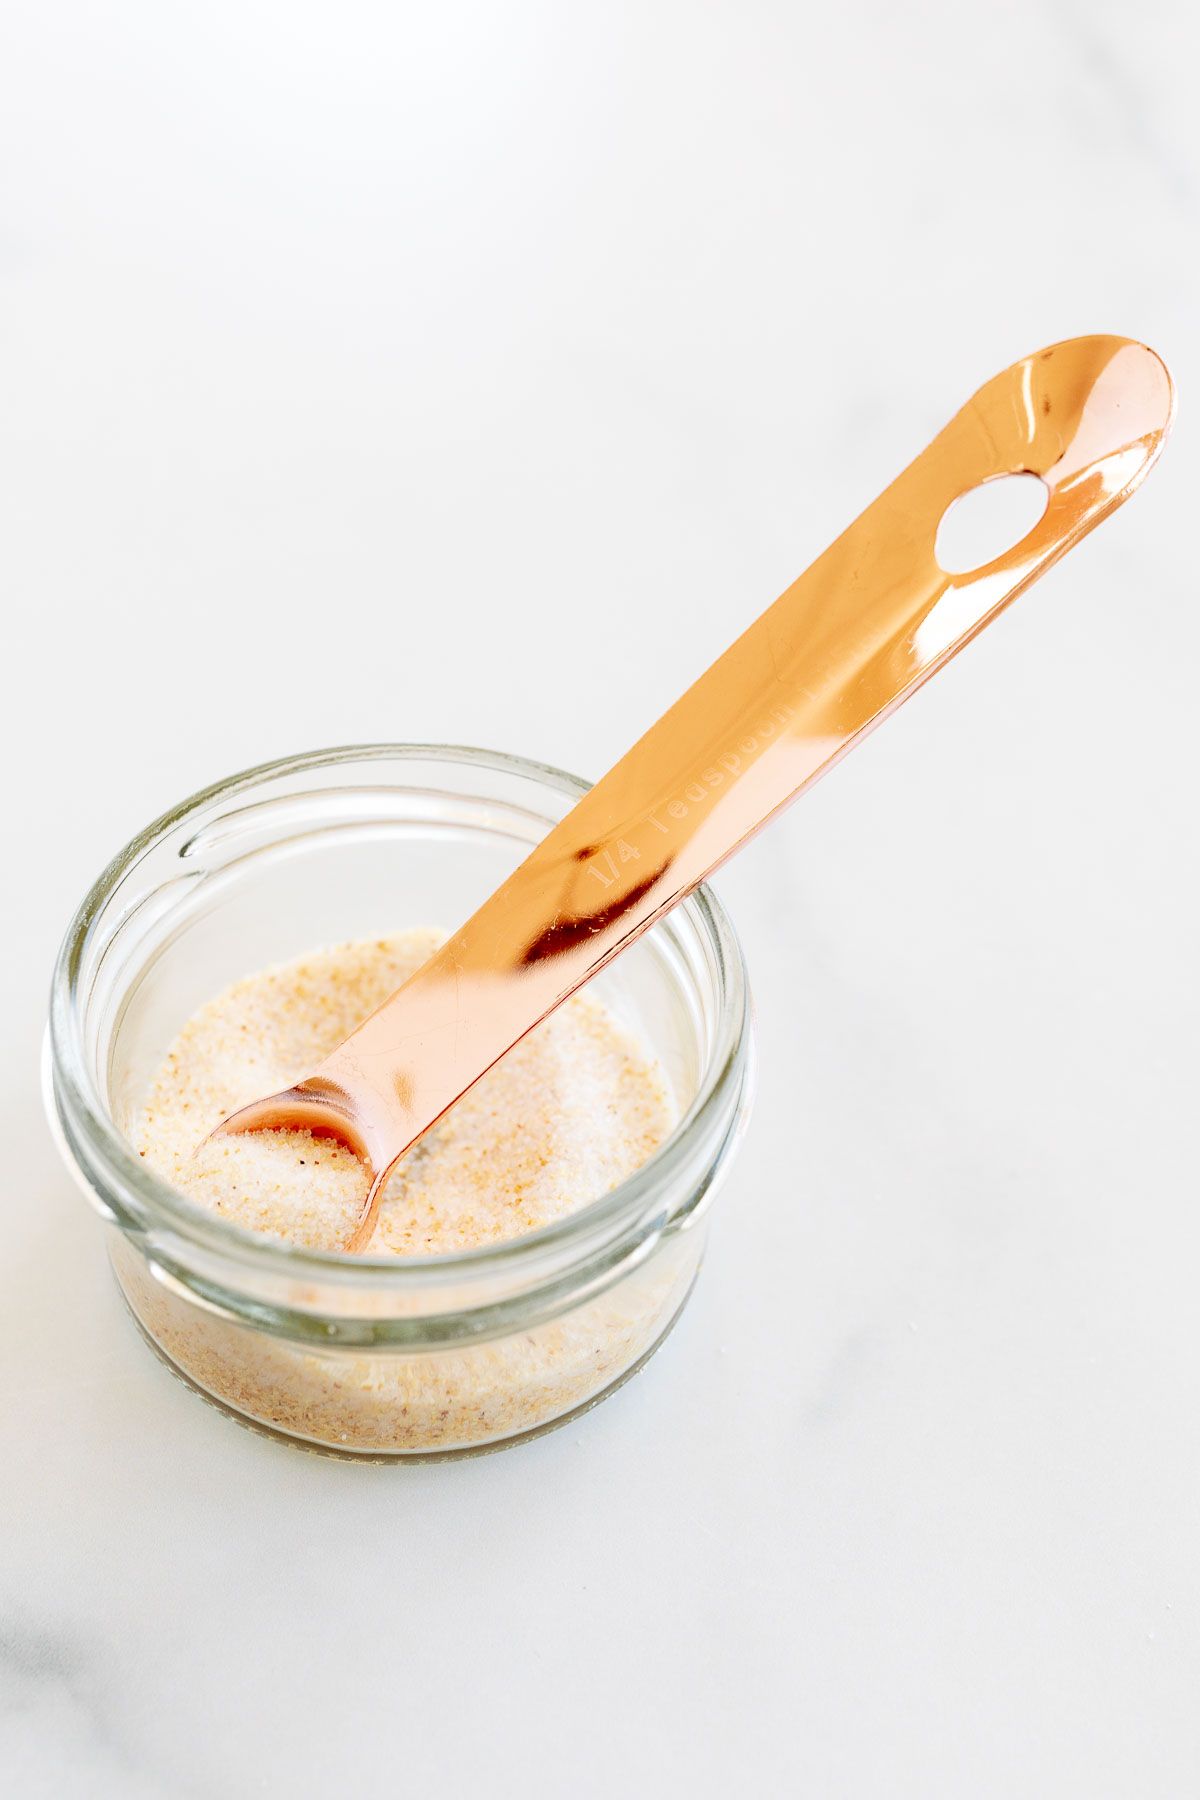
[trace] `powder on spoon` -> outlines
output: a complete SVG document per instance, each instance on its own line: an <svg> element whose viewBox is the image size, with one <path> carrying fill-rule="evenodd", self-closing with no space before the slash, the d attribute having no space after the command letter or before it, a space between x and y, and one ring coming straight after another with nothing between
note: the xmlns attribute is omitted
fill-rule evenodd
<svg viewBox="0 0 1200 1800"><path fill-rule="evenodd" d="M434 952L443 934L413 929L394 936L339 945L245 978L202 1007L188 1021L153 1081L131 1133L136 1149L171 1184L234 1224L313 1248L343 1247L365 1203L368 1176L356 1157L333 1141L302 1132L261 1133L201 1142L235 1108L304 1076ZM675 1110L662 1068L601 1002L582 993L574 996L503 1057L401 1161L386 1187L369 1254L421 1255L484 1246L539 1228L601 1196L641 1166L666 1138L675 1123Z"/></svg>

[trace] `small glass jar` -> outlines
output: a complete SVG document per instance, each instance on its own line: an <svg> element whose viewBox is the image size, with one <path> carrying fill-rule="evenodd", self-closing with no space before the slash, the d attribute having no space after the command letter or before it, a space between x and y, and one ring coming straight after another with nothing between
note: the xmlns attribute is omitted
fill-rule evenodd
<svg viewBox="0 0 1200 1800"><path fill-rule="evenodd" d="M741 949L719 902L702 888L598 976L592 990L658 1055L676 1097L680 1123L651 1159L619 1187L548 1227L485 1249L415 1257L341 1255L292 1246L236 1227L175 1191L133 1152L125 1132L172 1039L197 1007L241 976L323 945L424 924L454 929L586 790L581 781L515 757L459 748L377 745L320 752L262 766L202 791L146 829L106 868L70 924L54 975L46 1068L48 1111L66 1162L106 1224L110 1257L123 1294L149 1342L183 1380L245 1422L306 1446L367 1461L468 1454L526 1438L572 1417L613 1391L653 1353L686 1303L704 1249L709 1205L728 1167L749 1107L751 1062L748 995Z"/></svg>

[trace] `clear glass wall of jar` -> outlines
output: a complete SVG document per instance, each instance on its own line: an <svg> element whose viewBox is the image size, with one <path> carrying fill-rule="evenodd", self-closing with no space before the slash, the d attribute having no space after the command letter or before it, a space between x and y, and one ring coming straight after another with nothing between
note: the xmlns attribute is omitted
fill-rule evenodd
<svg viewBox="0 0 1200 1800"><path fill-rule="evenodd" d="M612 1391L656 1349L684 1305L702 1257L710 1203L728 1169L750 1102L749 1004L741 951L725 913L703 888L597 977L594 991L656 1051L674 1088L681 1120L653 1158L619 1187L551 1226L488 1249L425 1257L355 1257L301 1249L241 1230L184 1198L135 1155L123 1133L164 1051L194 1009L242 975L324 944L425 924L452 928L471 912L581 794L584 784L545 766L494 753L448 747L374 746L314 753L254 769L197 794L137 837L102 874L71 922L54 976L46 1071L48 1111L66 1162L104 1221L115 1277L141 1330L177 1375L247 1423L314 1448L372 1461L489 1450L561 1423Z"/></svg>

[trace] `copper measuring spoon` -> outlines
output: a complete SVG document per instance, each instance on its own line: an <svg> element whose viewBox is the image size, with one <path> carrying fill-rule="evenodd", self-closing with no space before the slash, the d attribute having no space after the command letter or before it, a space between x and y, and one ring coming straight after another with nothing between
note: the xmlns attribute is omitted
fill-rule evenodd
<svg viewBox="0 0 1200 1800"><path fill-rule="evenodd" d="M399 1158L499 1057L677 903L938 670L1020 593L1127 497L1157 459L1172 419L1174 390L1163 362L1143 344L1111 335L1060 342L1017 363L984 385L921 454L664 715L546 837L464 926L302 1082L238 1110L217 1130L304 1129L340 1140L365 1162L372 1181L361 1218L346 1248L361 1251L373 1232L384 1184ZM934 539L952 501L990 479L1014 473L1039 475L1049 494L1040 522L1015 547L968 574L948 574L936 560Z"/></svg>

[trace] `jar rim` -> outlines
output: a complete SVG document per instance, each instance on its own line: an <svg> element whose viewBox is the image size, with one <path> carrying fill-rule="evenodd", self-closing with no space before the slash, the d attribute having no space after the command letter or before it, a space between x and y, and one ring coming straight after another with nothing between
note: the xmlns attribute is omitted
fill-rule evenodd
<svg viewBox="0 0 1200 1800"><path fill-rule="evenodd" d="M685 1167L709 1127L734 1111L748 1079L750 1002L744 955L731 921L717 896L703 883L680 904L713 955L717 1008L713 1040L696 1093L667 1138L638 1169L603 1195L548 1225L490 1246L409 1256L354 1254L301 1246L248 1230L205 1209L173 1186L138 1156L112 1119L90 1071L79 985L89 935L119 883L166 835L213 803L266 781L354 762L430 760L468 765L521 776L578 799L591 785L547 763L504 752L454 744L376 743L314 750L254 765L196 791L144 827L111 859L86 894L67 928L53 971L48 1034L48 1101L52 1121L74 1173L93 1189L92 1169L111 1175L130 1206L117 1223L147 1231L164 1227L184 1241L265 1273L367 1281L392 1287L533 1265L548 1252L567 1251L637 1220L653 1197ZM87 1151L87 1169L81 1165L80 1147Z"/></svg>

